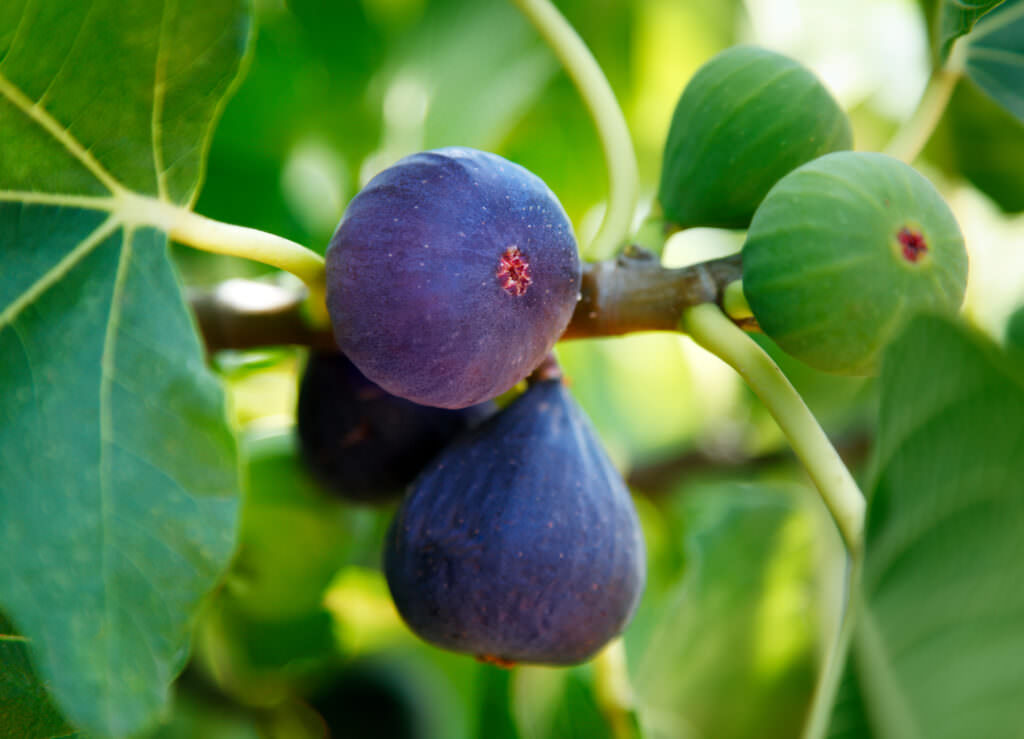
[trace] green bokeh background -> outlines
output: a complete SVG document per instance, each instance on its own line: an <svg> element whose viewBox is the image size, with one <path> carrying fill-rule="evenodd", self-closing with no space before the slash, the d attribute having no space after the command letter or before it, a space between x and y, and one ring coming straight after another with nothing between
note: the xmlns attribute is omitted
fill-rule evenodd
<svg viewBox="0 0 1024 739"><path fill-rule="evenodd" d="M677 335L645 334L625 338L566 342L557 349L573 392L593 420L614 459L633 486L649 546L650 584L624 643L647 735L669 739L795 736L804 717L825 641L834 627L843 564L835 531L762 405L720 364ZM299 349L224 354L217 361L231 391L234 419L251 461L239 555L201 617L193 660L177 685L175 709L160 737L372 737L468 738L603 737L611 734L595 697L593 668L504 670L436 650L412 638L394 611L379 571L380 545L392 510L356 508L333 499L310 480L296 460L293 435L295 384L305 356ZM413 151L456 144L496 151L539 174L561 198L584 245L596 229L607 188L600 145L586 110L553 56L510 4L499 0L256 0L258 31L248 76L228 105L217 130L197 211L214 218L270 231L323 251L348 199L376 172ZM927 70L926 40L914 2L829 3L834 25L820 31L821 3L672 0L563 0L557 3L598 58L626 112L639 159L643 200L650 202L658 179L662 144L678 94L699 65L732 42L760 42L797 57L820 73L852 116L857 149L879 149L914 102ZM995 335L1024 291L1024 280L1006 284L1020 258L984 235L1024 232L1021 224L956 177L955 156L939 134L923 167L945 190L973 247L968 314ZM873 381L824 375L789 359L763 340L860 476L872 437L877 395ZM664 261L677 265L739 250L741 234L697 229L670 242ZM260 265L179 249L175 254L189 284L208 285L230 276L266 274ZM904 71L888 75L878 60L880 42L851 22L873 14L903 24L905 48L891 48Z"/></svg>

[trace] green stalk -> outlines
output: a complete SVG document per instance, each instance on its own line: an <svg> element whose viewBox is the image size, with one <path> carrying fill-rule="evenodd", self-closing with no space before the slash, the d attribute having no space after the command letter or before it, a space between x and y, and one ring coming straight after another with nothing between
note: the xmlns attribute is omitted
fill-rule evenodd
<svg viewBox="0 0 1024 739"><path fill-rule="evenodd" d="M735 321L755 318L743 291L742 282L740 279L727 285L723 291L722 302L723 309L727 315Z"/></svg>
<svg viewBox="0 0 1024 739"><path fill-rule="evenodd" d="M684 313L680 326L700 345L733 367L756 393L776 420L817 488L836 524L850 557L842 620L828 652L819 678L803 735L804 739L822 739L827 730L854 629L857 610L856 600L862 563L865 499L840 457L800 396L770 357L714 304L702 304L689 309Z"/></svg>
<svg viewBox="0 0 1024 739"><path fill-rule="evenodd" d="M304 281L314 294L320 290L325 278L323 257L294 242L260 230L224 223L207 218L175 204L149 197L128 193L117 195L114 214L128 226L152 226L164 231L175 241L201 250L258 261L292 273Z"/></svg>
<svg viewBox="0 0 1024 739"><path fill-rule="evenodd" d="M587 256L594 261L613 256L629 233L636 204L638 185L638 167L629 132L623 115L609 84L596 60L577 33L549 0L512 0L533 24L555 54L576 86L594 121L601 141L608 169L609 197L601 227L586 252Z"/></svg>
<svg viewBox="0 0 1024 739"><path fill-rule="evenodd" d="M628 675L625 648L621 636L606 646L593 660L596 699L611 728L614 739L640 739L642 735L638 716L635 709L633 695Z"/></svg>
<svg viewBox="0 0 1024 739"><path fill-rule="evenodd" d="M822 671L818 678L808 716L801 739L824 739L829 728L836 698L846 664L846 659L853 637L859 605L858 596L862 564L861 560L856 559L851 562L845 592L846 602L837 632L826 656Z"/></svg>
<svg viewBox="0 0 1024 739"><path fill-rule="evenodd" d="M962 73L956 61L938 68L932 74L932 75L913 114L900 128L885 149L885 153L909 164L917 158L927 143L945 112L954 89Z"/></svg>
<svg viewBox="0 0 1024 739"><path fill-rule="evenodd" d="M781 428L812 480L835 521L849 553L855 562L860 559L865 511L864 497L841 459L803 400L771 358L743 331L738 328L715 304L702 304L689 309L683 315L681 326L697 343L730 365L741 375L760 398Z"/></svg>

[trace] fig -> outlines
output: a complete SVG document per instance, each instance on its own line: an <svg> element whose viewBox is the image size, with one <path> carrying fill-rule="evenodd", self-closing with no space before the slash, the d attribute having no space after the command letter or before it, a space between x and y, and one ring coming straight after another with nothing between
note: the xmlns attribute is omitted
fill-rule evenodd
<svg viewBox="0 0 1024 739"><path fill-rule="evenodd" d="M423 683L438 677L430 673L423 675L417 674L418 665L389 656L370 655L357 657L346 662L342 670L310 696L309 705L319 713L325 725L324 739L427 739L438 736L436 712L431 700L436 697L430 688L437 683Z"/></svg>
<svg viewBox="0 0 1024 739"><path fill-rule="evenodd" d="M625 627L635 610L645 582L645 548L635 509L623 480L606 455L584 414L558 379L535 382L508 407L450 445L421 475L399 507L386 538L384 564L387 581L399 613L414 633L434 645L502 665L520 662L563 665L585 661Z"/></svg>
<svg viewBox="0 0 1024 739"><path fill-rule="evenodd" d="M491 400L525 378L543 359L564 330L578 301L581 267L572 225L555 195L535 174L496 155L457 146L410 155L374 177L349 205L326 253L327 305L338 346L369 379L393 394L426 405L457 409Z"/></svg>
<svg viewBox="0 0 1024 739"><path fill-rule="evenodd" d="M744 229L772 185L797 166L830 152L852 148L852 129L845 114L815 75L800 63L781 54L753 46L736 46L721 52L700 68L686 86L676 106L664 150L659 196L666 220L682 228L705 226Z"/></svg>
<svg viewBox="0 0 1024 739"><path fill-rule="evenodd" d="M355 502L384 503L398 498L424 467L452 439L496 411L495 405L491 402L456 410L420 405L388 393L370 381L341 353L317 353L310 354L301 379L297 408L297 427L301 456L307 468L326 488L342 498Z"/></svg>
<svg viewBox="0 0 1024 739"><path fill-rule="evenodd" d="M743 291L760 326L783 350L813 367L833 373L862 375L874 372L880 351L915 313L957 314L965 296L968 262L963 238L953 214L933 185L913 168L884 154L859 152L830 153L793 171L774 186L756 212L743 247Z"/></svg>

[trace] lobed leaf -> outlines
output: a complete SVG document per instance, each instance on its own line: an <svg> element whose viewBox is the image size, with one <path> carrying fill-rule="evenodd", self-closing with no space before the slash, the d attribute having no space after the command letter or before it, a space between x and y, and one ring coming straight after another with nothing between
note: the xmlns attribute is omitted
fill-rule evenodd
<svg viewBox="0 0 1024 739"><path fill-rule="evenodd" d="M974 29L967 38L965 69L967 75L1003 108L1024 124L1024 0L1007 0L989 13Z"/></svg>
<svg viewBox="0 0 1024 739"><path fill-rule="evenodd" d="M226 422L222 389L205 367L203 352L167 250L167 234L137 222L138 194L189 207L198 190L211 128L240 69L249 36L249 17L243 0L171 0L130 4L115 0L7 0L0 9L0 479L0 605L29 641L32 661L68 719L94 736L127 735L155 721L166 706L169 684L185 662L194 612L225 566L234 547L239 479L235 440Z"/></svg>
<svg viewBox="0 0 1024 739"><path fill-rule="evenodd" d="M955 41L962 36L968 33L979 19L994 8L1004 2L1004 0L939 0L937 23L937 41L940 60L945 61L948 57Z"/></svg>
<svg viewBox="0 0 1024 739"><path fill-rule="evenodd" d="M1019 697L1024 687L1024 592L1018 587L1024 575L1020 534L1024 521L1024 372L1010 363L990 341L939 318L921 317L888 349L882 366L879 434L875 458L875 482L869 498L865 559L855 633L829 736L947 739L969 736L1007 737L1020 735Z"/></svg>
<svg viewBox="0 0 1024 739"><path fill-rule="evenodd" d="M953 173L959 173L990 198L1006 213L1018 213L1024 210L1024 170L1018 164L1024 160L1024 123L1010 114L969 80L961 80L950 101L945 120L944 143L940 144L939 157L948 156L947 168Z"/></svg>

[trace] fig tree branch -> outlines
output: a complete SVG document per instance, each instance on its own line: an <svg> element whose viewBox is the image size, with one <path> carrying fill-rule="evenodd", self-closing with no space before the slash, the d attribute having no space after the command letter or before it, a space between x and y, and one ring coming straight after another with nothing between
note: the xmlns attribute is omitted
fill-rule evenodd
<svg viewBox="0 0 1024 739"><path fill-rule="evenodd" d="M704 303L720 303L727 285L741 278L740 256L735 255L676 269L663 268L654 255L636 248L629 248L615 259L584 264L581 285L581 297L563 339L614 336L638 331L677 330L680 318L687 308ZM279 285L241 280L230 280L211 289L193 291L189 298L208 351L237 350L284 345L300 345L327 351L336 349L330 327L315 327L306 317L304 307L308 293L302 284ZM746 328L754 327L750 319L740 319L738 324Z"/></svg>
<svg viewBox="0 0 1024 739"><path fill-rule="evenodd" d="M720 303L727 285L741 279L741 264L739 254L675 269L664 268L652 253L630 246L617 258L600 262L585 264L581 284L581 298L563 338L568 339L619 335L640 331L663 330L678 330L679 320L686 309L704 303Z"/></svg>

